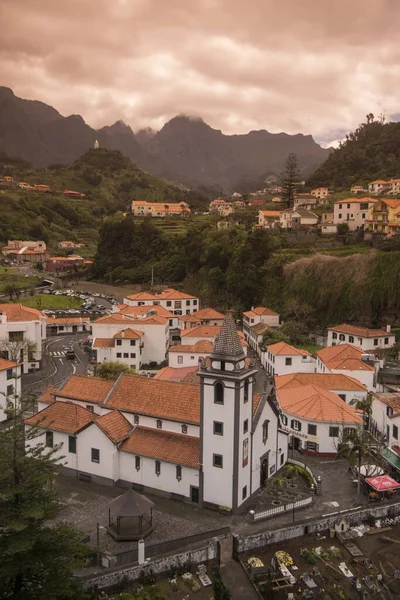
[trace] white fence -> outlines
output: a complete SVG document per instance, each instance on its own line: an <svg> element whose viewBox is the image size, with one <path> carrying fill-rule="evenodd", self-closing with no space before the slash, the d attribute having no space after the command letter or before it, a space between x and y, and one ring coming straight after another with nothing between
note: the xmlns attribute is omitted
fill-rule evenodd
<svg viewBox="0 0 400 600"><path fill-rule="evenodd" d="M313 480L315 488L317 486L317 482L310 468L304 463L295 459L291 458L288 457L287 462L287 463L296 465L301 467L305 469L309 474Z"/></svg>
<svg viewBox="0 0 400 600"><path fill-rule="evenodd" d="M276 515L291 511L308 506L312 504L312 498L311 496L301 500L272 508L267 510L256 513L254 511L253 517L253 521L258 521L269 518Z"/></svg>

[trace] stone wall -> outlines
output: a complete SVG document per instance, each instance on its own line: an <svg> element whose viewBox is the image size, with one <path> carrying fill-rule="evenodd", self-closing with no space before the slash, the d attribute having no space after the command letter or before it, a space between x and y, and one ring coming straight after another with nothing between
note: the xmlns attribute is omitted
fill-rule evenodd
<svg viewBox="0 0 400 600"><path fill-rule="evenodd" d="M317 521L304 522L300 524L272 531L267 531L251 536L245 536L234 534L233 538L234 556L257 548L261 548L271 544L279 543L299 537L314 533L327 531L332 528L343 519L347 520L351 526L358 525L366 521L370 518L394 517L400 514L400 503L396 503L377 507L362 509L358 508L340 511L324 515Z"/></svg>
<svg viewBox="0 0 400 600"><path fill-rule="evenodd" d="M220 551L219 543L217 539L213 539L205 546L192 550L173 555L160 557L146 561L146 564L138 565L134 565L121 569L104 572L99 572L84 578L83 583L86 589L96 586L98 590L109 589L122 583L137 581L142 570L151 569L159 577L167 574L172 567L177 567L189 562L194 565L203 564L211 565L216 562L219 563Z"/></svg>

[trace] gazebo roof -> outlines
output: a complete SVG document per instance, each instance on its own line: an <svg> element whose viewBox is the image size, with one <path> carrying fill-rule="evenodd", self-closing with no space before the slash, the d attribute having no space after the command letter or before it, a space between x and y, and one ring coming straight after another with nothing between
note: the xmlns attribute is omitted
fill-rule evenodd
<svg viewBox="0 0 400 600"><path fill-rule="evenodd" d="M123 494L111 501L108 505L108 507L113 513L123 517L134 516L138 516L144 514L148 514L154 504L147 498L131 489L129 489Z"/></svg>

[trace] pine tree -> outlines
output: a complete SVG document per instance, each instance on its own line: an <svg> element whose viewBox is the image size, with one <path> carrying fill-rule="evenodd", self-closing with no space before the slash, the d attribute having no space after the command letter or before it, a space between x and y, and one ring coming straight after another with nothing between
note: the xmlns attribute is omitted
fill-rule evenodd
<svg viewBox="0 0 400 600"><path fill-rule="evenodd" d="M49 521L54 520L59 514L62 508L53 485L55 474L56 453L60 451L60 447L48 448L37 439L44 432L35 426L24 432L24 412L31 401L13 397L6 398L9 421L0 432L0 598L18 600L79 600L87 597L80 585L73 577L72 572L74 568L82 564L89 551L79 540L80 534L67 525L61 524L50 525Z"/></svg>
<svg viewBox="0 0 400 600"><path fill-rule="evenodd" d="M282 199L290 209L294 204L294 199L299 185L300 177L300 170L298 160L296 154L290 153L286 160L284 170L281 174L279 184L282 190L281 193Z"/></svg>

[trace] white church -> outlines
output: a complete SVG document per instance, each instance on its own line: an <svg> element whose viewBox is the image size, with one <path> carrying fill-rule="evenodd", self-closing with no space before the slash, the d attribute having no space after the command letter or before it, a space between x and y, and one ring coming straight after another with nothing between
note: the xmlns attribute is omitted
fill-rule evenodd
<svg viewBox="0 0 400 600"><path fill-rule="evenodd" d="M280 414L276 405L264 395L254 393L256 371L245 354L232 317L229 313L225 318L209 359L201 364L198 373L198 383L186 383L149 379L141 376L123 374L114 382L97 378L72 375L61 387L48 389L38 400L38 412L25 420L25 427L39 426L40 435L35 439L49 447L58 447L60 469L62 473L98 483L130 485L140 491L155 492L212 507L226 507L234 511L242 507L264 483L267 478L275 473L287 462L288 433L281 428Z"/></svg>

